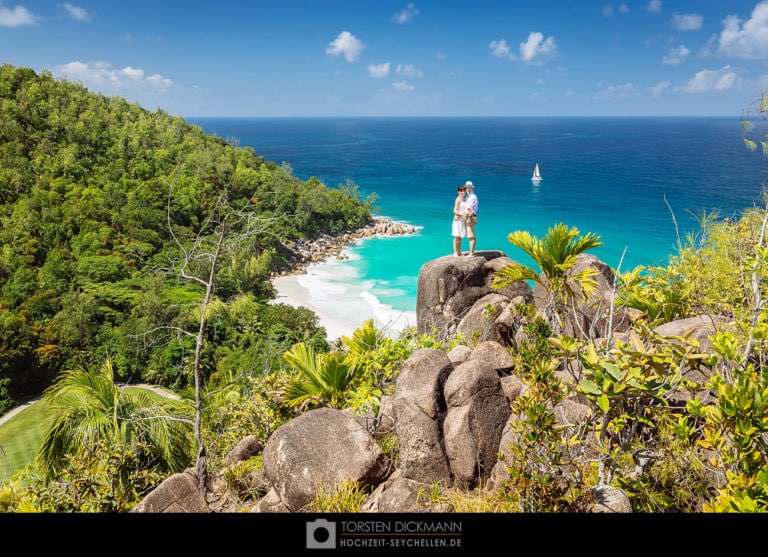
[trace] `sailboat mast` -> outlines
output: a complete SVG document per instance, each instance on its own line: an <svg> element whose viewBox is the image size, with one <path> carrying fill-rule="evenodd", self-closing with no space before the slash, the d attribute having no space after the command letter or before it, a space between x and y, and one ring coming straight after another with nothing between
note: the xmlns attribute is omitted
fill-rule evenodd
<svg viewBox="0 0 768 557"><path fill-rule="evenodd" d="M539 169L539 166L536 162L532 178L533 181L537 182L542 180Z"/></svg>

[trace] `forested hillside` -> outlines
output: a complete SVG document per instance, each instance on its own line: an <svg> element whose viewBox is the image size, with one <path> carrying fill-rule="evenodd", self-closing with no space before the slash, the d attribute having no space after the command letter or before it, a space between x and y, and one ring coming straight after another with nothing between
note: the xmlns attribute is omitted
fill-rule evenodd
<svg viewBox="0 0 768 557"><path fill-rule="evenodd" d="M305 239L362 226L372 220L371 198L362 199L353 183L330 188L314 178L301 182L288 167L264 160L250 148L237 147L161 110L152 113L121 98L92 93L81 85L54 79L50 73L6 65L0 67L0 413L49 386L62 370L102 365L108 356L113 366L116 381L151 382L182 388L188 385L205 285L190 276L203 272L214 250L227 244L215 269L201 361L206 376L225 370L268 367L276 345L289 346L302 340L320 348L328 345L313 313L267 302L275 294L268 279L270 271L287 263L280 246L287 240Z"/></svg>

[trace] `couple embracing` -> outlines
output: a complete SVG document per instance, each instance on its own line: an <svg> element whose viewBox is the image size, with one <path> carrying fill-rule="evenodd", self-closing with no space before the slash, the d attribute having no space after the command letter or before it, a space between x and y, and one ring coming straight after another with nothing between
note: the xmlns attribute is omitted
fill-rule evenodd
<svg viewBox="0 0 768 557"><path fill-rule="evenodd" d="M469 256L474 256L476 239L475 234L475 226L477 219L478 199L474 193L473 182L467 181L464 185L457 188L457 197L454 204L454 216L452 226L453 246L454 256L462 256L461 247L463 238L469 238Z"/></svg>

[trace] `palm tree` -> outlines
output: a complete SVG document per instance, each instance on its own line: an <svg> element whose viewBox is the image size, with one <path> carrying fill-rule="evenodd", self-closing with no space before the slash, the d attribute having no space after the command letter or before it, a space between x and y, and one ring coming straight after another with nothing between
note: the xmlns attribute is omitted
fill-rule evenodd
<svg viewBox="0 0 768 557"><path fill-rule="evenodd" d="M376 361L371 357L381 345L387 341L386 335L374 325L374 319L367 319L361 326L354 331L351 337L346 336L342 336L342 342L347 350L347 359L358 367L362 367L366 373L371 372L376 374L377 370Z"/></svg>
<svg viewBox="0 0 768 557"><path fill-rule="evenodd" d="M589 297L597 291L597 283L594 277L599 273L596 269L589 267L577 273L568 273L577 263L579 254L603 245L598 236L590 233L580 237L580 231L575 227L568 228L564 223L558 223L548 229L547 235L540 239L526 231L511 232L508 236L509 241L529 255L540 268L540 273L515 261L496 271L492 280L492 288L503 288L521 280L532 281L539 284L547 290L549 294L544 310L545 317L555 333L559 334L562 330L562 319L568 304L580 296Z"/></svg>
<svg viewBox="0 0 768 557"><path fill-rule="evenodd" d="M67 457L89 452L100 440L110 444L127 444L138 441L149 446L153 456L152 466L164 472L177 473L190 464L192 451L192 422L190 412L174 400L158 402L141 392L122 390L114 383L112 361L108 356L100 369L77 369L64 371L58 381L46 390L43 397L49 402L48 417L43 426L43 438L37 461L48 479L55 478L65 465Z"/></svg>
<svg viewBox="0 0 768 557"><path fill-rule="evenodd" d="M336 408L340 407L345 401L345 391L356 376L358 368L355 363L344 355L336 352L324 353L317 353L308 345L302 342L296 344L282 356L299 374L286 387L284 394L284 400L287 405L304 407L320 403Z"/></svg>

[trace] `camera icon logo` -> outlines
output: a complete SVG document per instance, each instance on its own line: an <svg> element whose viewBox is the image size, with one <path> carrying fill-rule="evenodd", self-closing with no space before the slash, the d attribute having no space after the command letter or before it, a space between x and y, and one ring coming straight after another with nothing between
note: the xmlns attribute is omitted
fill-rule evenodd
<svg viewBox="0 0 768 557"><path fill-rule="evenodd" d="M336 523L323 519L317 519L306 524L306 547L309 549L336 549Z"/></svg>

